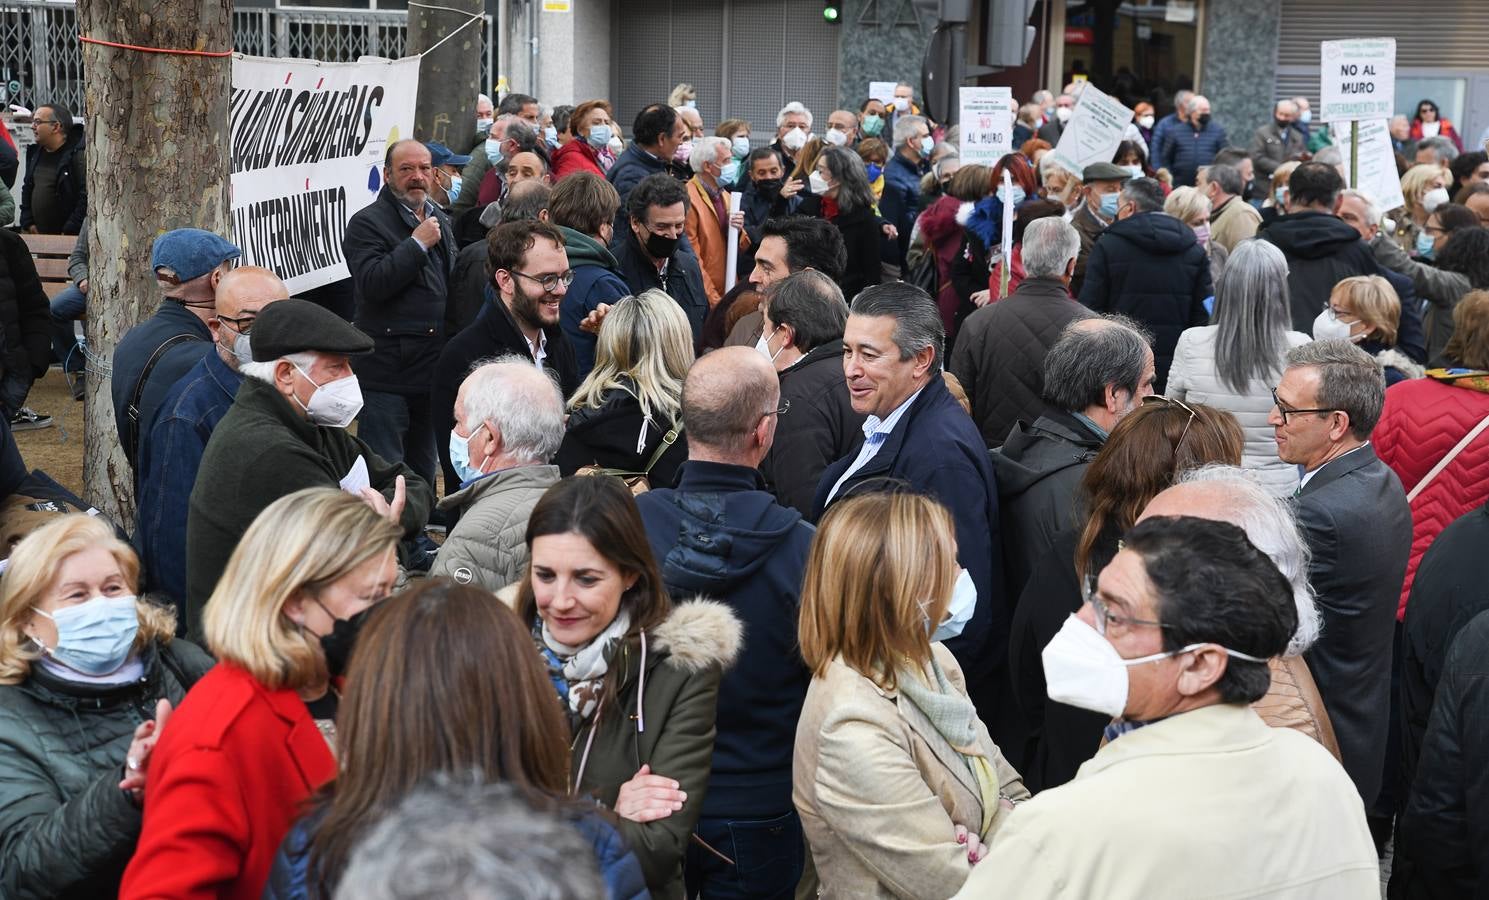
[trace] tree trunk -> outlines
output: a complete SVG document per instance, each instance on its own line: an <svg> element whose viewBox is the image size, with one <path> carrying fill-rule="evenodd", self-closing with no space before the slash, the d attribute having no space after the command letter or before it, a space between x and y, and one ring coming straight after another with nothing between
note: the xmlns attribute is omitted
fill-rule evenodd
<svg viewBox="0 0 1489 900"><path fill-rule="evenodd" d="M84 435L84 498L120 524L132 528L135 508L132 473L117 435L112 401L109 362L122 335L157 309L162 297L149 263L152 244L158 234L179 227L196 227L228 235L228 201L230 58L144 52L84 43L90 269L87 339L89 353ZM79 0L77 8L82 36L152 48L221 51L231 48L231 0Z"/></svg>
<svg viewBox="0 0 1489 900"><path fill-rule="evenodd" d="M450 9L437 9L410 4L408 8L406 51L408 55L425 54L420 64L420 75L413 136L420 141L442 143L458 154L464 154L475 142L475 102L480 89L480 76L483 21L468 24L471 17L484 13L484 0L442 0L438 5ZM459 33L432 52L425 52L458 29ZM467 185L466 190L474 190L479 186Z"/></svg>

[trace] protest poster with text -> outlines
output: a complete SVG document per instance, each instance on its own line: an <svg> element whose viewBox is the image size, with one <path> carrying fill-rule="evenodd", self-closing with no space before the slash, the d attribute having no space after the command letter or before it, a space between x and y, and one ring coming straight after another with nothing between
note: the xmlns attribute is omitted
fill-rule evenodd
<svg viewBox="0 0 1489 900"><path fill-rule="evenodd" d="M1014 103L1009 86L976 87L962 86L959 90L961 149L961 161L963 165L975 164L992 166L1004 155L1013 152L1012 133L1014 114Z"/></svg>
<svg viewBox="0 0 1489 900"><path fill-rule="evenodd" d="M350 64L234 55L232 71L231 128L231 208L234 241L243 249L241 263L264 266L281 275L293 295L348 276L341 241L349 218L375 199L382 184L382 163L389 143L412 135L420 59L365 58Z"/></svg>
<svg viewBox="0 0 1489 900"><path fill-rule="evenodd" d="M1388 127L1389 121L1383 118L1358 123L1359 136L1358 177L1349 186L1368 194L1382 212L1396 209L1405 205L1395 161L1396 157ZM1351 128L1349 122L1336 121L1332 126L1333 139L1346 160L1351 158ZM1346 170L1346 183L1350 181Z"/></svg>
<svg viewBox="0 0 1489 900"><path fill-rule="evenodd" d="M1389 119L1394 113L1394 100L1396 43L1393 38L1362 38L1320 42L1320 119L1325 122Z"/></svg>
<svg viewBox="0 0 1489 900"><path fill-rule="evenodd" d="M1057 164L1080 177L1087 166L1097 162L1111 162L1128 126L1133 120L1134 112L1101 91L1093 84L1087 83L1053 153Z"/></svg>

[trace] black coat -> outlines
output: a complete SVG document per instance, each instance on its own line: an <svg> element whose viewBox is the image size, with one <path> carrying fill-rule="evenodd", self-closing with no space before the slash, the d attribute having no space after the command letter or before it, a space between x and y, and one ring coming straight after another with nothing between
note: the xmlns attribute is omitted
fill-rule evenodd
<svg viewBox="0 0 1489 900"><path fill-rule="evenodd" d="M853 410L843 371L843 343L840 338L817 347L780 374L782 405L789 403L789 410L779 417L771 450L761 465L761 471L778 502L809 515L821 475L828 465L846 456L861 440L864 416Z"/></svg>
<svg viewBox="0 0 1489 900"><path fill-rule="evenodd" d="M1018 599L1037 563L1043 558L1059 533L1079 525L1079 493L1081 479L1103 444L1105 439L1073 414L1047 407L1044 413L1031 424L1019 419L1000 448L990 454L998 485L1006 595Z"/></svg>
<svg viewBox="0 0 1489 900"><path fill-rule="evenodd" d="M846 251L846 264L840 285L845 298L850 302L865 288L882 282L881 246L881 221L870 208L862 208L849 212L840 212L831 222L842 236ZM802 201L797 213L823 219L821 197L807 195Z"/></svg>
<svg viewBox="0 0 1489 900"><path fill-rule="evenodd" d="M641 473L673 424L669 422L645 421L638 399L627 390L615 389L607 393L599 408L581 407L570 412L564 439L554 460L564 477L572 475L580 468L593 464L626 472ZM658 460L648 479L652 487L671 487L675 483L678 469L688 458L685 432ZM646 430L644 441L639 440L644 426Z"/></svg>
<svg viewBox="0 0 1489 900"><path fill-rule="evenodd" d="M445 314L445 335L452 338L474 322L492 292L491 279L485 271L488 249L484 242L469 244L458 252L448 283L447 304Z"/></svg>
<svg viewBox="0 0 1489 900"><path fill-rule="evenodd" d="M497 299L487 303L475 321L445 344L434 370L431 401L434 430L447 495L459 489L461 481L450 462L448 437L454 426L454 404L460 386L477 361L505 355L517 355L531 360L533 356L526 340L505 304ZM546 344L544 368L555 376L565 399L577 388L579 381L574 351L561 327L556 324L544 329Z"/></svg>
<svg viewBox="0 0 1489 900"><path fill-rule="evenodd" d="M1089 311L1071 298L1065 285L1058 278L1026 278L1009 297L975 311L962 325L952 353L950 367L969 397L973 416L988 447L998 447L1018 420L1032 421L1043 412L1043 369L1045 357L1069 322L1089 317Z"/></svg>
<svg viewBox="0 0 1489 900"><path fill-rule="evenodd" d="M1309 575L1322 619L1322 633L1306 657L1333 724L1343 764L1369 809L1380 789L1390 715L1391 668L1395 619L1412 539L1412 517L1399 478L1366 445L1324 464L1303 486L1295 502L1299 527L1312 552Z"/></svg>
<svg viewBox="0 0 1489 900"><path fill-rule="evenodd" d="M644 151L633 140L619 155L605 176L619 194L621 203L614 224L614 234L618 236L629 231L629 217L627 207L628 194L639 182L652 175L671 172L667 162Z"/></svg>
<svg viewBox="0 0 1489 900"><path fill-rule="evenodd" d="M87 210L86 166L85 162L86 140L84 126L75 122L59 154L56 176L56 202L69 211L61 233L75 235L80 232ZM23 229L33 226L34 174L42 155L38 146L28 153L25 179L21 190L19 225Z"/></svg>
<svg viewBox="0 0 1489 900"><path fill-rule="evenodd" d="M8 417L20 408L33 381L46 372L50 359L50 308L48 299L41 285L31 254L20 236L6 229L0 229L0 407Z"/></svg>
<svg viewBox="0 0 1489 900"><path fill-rule="evenodd" d="M693 251L684 240L680 240L668 264L667 280L664 284L656 266L641 246L632 228L628 226L622 231L618 231L609 249L614 256L629 289L634 296L652 288L661 289L674 299L687 315L695 345L700 337L704 320L709 310L709 306L700 265Z"/></svg>
<svg viewBox="0 0 1489 900"><path fill-rule="evenodd" d="M1139 321L1152 332L1157 382L1154 390L1161 393L1179 335L1188 328L1206 324L1210 319L1202 301L1213 295L1209 259L1189 226L1168 214L1155 212L1138 214L1112 223L1092 248L1079 298L1082 303L1100 313L1118 312Z"/></svg>

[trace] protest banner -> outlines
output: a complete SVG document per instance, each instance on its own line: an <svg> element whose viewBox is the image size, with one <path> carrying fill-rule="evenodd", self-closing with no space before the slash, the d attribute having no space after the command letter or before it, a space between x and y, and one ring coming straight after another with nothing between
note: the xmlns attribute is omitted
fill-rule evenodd
<svg viewBox="0 0 1489 900"><path fill-rule="evenodd" d="M1082 90L1070 120L1053 152L1056 163L1080 177L1086 166L1098 162L1110 162L1134 115L1133 111L1089 83Z"/></svg>
<svg viewBox="0 0 1489 900"><path fill-rule="evenodd" d="M1395 162L1395 154L1389 132L1388 118L1358 122L1359 147L1356 177L1347 179L1350 187L1360 190L1370 196L1382 213L1405 205ZM1332 124L1333 138L1346 160L1352 157L1351 122L1336 122Z"/></svg>
<svg viewBox="0 0 1489 900"><path fill-rule="evenodd" d="M963 165L977 164L991 166L1003 156L1013 151L1012 134L1014 104L1010 87L963 87L959 88L961 159Z"/></svg>
<svg viewBox="0 0 1489 900"><path fill-rule="evenodd" d="M350 217L373 201L381 187L384 154L389 143L412 135L419 74L419 57L396 60L366 58L350 64L234 55L232 70L231 129L231 209L234 242L243 250L242 263L267 267L282 277L293 295L348 276L342 249L342 239Z"/></svg>
<svg viewBox="0 0 1489 900"><path fill-rule="evenodd" d="M893 107L894 89L897 85L897 81L870 81L868 98L880 100L886 107Z"/></svg>
<svg viewBox="0 0 1489 900"><path fill-rule="evenodd" d="M1396 41L1392 38L1367 38L1320 42L1321 67L1319 118L1327 122L1357 120L1388 119L1394 114L1394 96Z"/></svg>

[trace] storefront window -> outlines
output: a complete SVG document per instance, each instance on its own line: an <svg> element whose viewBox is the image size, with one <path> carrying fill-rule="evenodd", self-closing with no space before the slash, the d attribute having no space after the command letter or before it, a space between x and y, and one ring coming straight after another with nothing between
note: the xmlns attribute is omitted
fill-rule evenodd
<svg viewBox="0 0 1489 900"><path fill-rule="evenodd" d="M1064 63L1062 84L1087 79L1128 106L1144 99L1153 99L1161 109L1178 89L1192 88L1197 71L1198 22L1200 13L1196 0L1153 0L1141 3L1106 0L1067 0L1063 55Z"/></svg>

